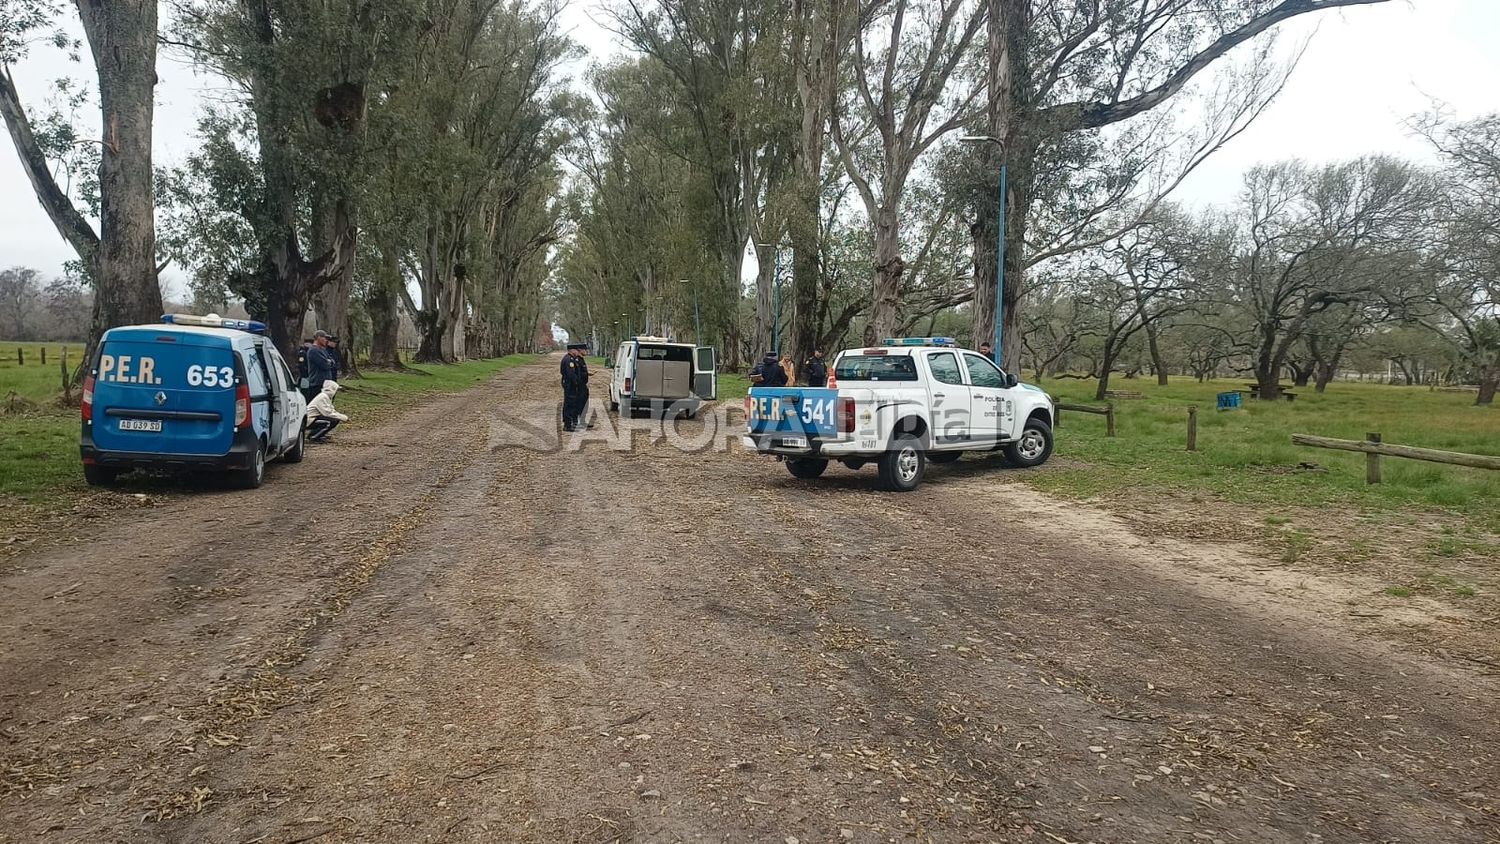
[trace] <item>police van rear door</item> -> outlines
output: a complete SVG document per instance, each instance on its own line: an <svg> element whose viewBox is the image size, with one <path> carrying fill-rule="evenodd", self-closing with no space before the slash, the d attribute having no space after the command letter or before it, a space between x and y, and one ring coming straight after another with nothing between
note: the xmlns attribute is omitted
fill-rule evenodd
<svg viewBox="0 0 1500 844"><path fill-rule="evenodd" d="M694 395L703 400L710 401L717 399L716 349L709 347L697 347L695 351L694 364L693 391Z"/></svg>
<svg viewBox="0 0 1500 844"><path fill-rule="evenodd" d="M220 455L227 453L232 445L235 409L237 359L227 336L143 326L113 329L105 335L96 359L92 431L95 444L102 451L169 454Z"/></svg>

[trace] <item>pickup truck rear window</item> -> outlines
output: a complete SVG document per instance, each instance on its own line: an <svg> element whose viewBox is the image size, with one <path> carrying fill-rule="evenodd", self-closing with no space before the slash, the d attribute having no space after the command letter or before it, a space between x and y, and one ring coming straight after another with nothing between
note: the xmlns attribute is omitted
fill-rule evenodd
<svg viewBox="0 0 1500 844"><path fill-rule="evenodd" d="M916 381L918 377L913 357L903 355L881 356L858 355L846 355L840 358L835 368L836 378L840 381Z"/></svg>

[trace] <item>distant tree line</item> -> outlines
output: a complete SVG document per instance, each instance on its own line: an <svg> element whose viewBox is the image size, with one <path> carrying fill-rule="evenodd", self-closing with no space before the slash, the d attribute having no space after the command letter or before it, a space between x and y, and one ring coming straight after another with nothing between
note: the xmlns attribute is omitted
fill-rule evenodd
<svg viewBox="0 0 1500 844"><path fill-rule="evenodd" d="M555 5L493 0L265 0L172 0L132 0L76 3L95 73L85 94L69 83L38 108L46 80L32 80L31 102L24 99L11 69L43 40L81 55L83 44L71 41L57 0L0 0L0 112L40 205L78 255L77 270L92 290L93 335L112 325L153 320L163 311L158 275L173 264L188 275L195 301L208 310L240 301L288 354L312 324L336 333L374 366L400 366L396 339L404 311L422 333L417 359L440 362L531 347L538 319L551 310L541 297L551 249L564 229L559 149L570 139L563 123L574 99L558 80L558 66L574 49L558 30ZM221 81L228 93L202 113L195 151L176 169L153 168L151 145L158 45ZM73 119L94 108L95 121Z"/></svg>

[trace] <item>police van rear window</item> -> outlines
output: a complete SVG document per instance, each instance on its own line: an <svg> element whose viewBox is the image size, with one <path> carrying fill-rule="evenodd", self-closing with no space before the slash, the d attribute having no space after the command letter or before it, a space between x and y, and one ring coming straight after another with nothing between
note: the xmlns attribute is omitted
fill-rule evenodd
<svg viewBox="0 0 1500 844"><path fill-rule="evenodd" d="M836 378L841 381L917 381L917 374L913 357L903 355L883 356L861 355L846 355L840 358L835 368Z"/></svg>
<svg viewBox="0 0 1500 844"><path fill-rule="evenodd" d="M693 348L681 346L649 346L644 344L639 347L637 360L658 360L682 362L692 362Z"/></svg>

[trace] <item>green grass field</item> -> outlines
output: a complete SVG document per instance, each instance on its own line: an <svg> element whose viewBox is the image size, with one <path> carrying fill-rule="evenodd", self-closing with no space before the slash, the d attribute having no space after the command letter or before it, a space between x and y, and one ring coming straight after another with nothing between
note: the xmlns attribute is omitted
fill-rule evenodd
<svg viewBox="0 0 1500 844"><path fill-rule="evenodd" d="M33 504L62 503L85 489L78 457L79 418L77 409L57 407L55 400L60 391L60 381L45 379L34 373L29 350L27 367L0 368L0 501L10 496ZM514 355L496 359L469 361L453 365L413 365L410 372L371 372L347 382L349 388L338 397L337 406L358 424L373 424L420 402L425 396L462 390L478 384L496 372L536 360L534 355ZM20 412L4 412L4 397L12 392L23 395L41 407ZM53 353L49 347L47 371L51 371Z"/></svg>
<svg viewBox="0 0 1500 844"><path fill-rule="evenodd" d="M8 408L13 394L23 401L38 404L50 402L62 394L61 365L65 351L70 368L75 368L86 347L81 343L28 343L0 342L0 408ZM42 363L44 350L46 362ZM24 357L24 365L19 362Z"/></svg>
<svg viewBox="0 0 1500 844"><path fill-rule="evenodd" d="M1474 407L1472 394L1435 392L1426 388L1334 382L1323 395L1301 388L1294 403L1245 400L1240 410L1217 412L1216 393L1246 386L1242 379L1202 383L1174 378L1166 388L1144 379L1112 381L1113 389L1144 392L1145 399L1116 400L1118 437L1106 437L1104 416L1064 412L1057 436L1056 454L1079 462L1034 477L1031 482L1046 491L1086 497L1130 488L1204 489L1235 502L1293 507L1336 504L1379 510L1432 506L1463 514L1489 530L1500 531L1500 472L1395 458L1382 458L1383 484L1366 486L1363 454L1291 445L1293 432L1361 441L1367 432L1379 432L1387 443L1500 456L1500 407ZM1064 380L1041 384L1061 402L1094 404L1092 381ZM1198 451L1186 452L1187 408L1198 406ZM1307 470L1304 463L1327 471Z"/></svg>

